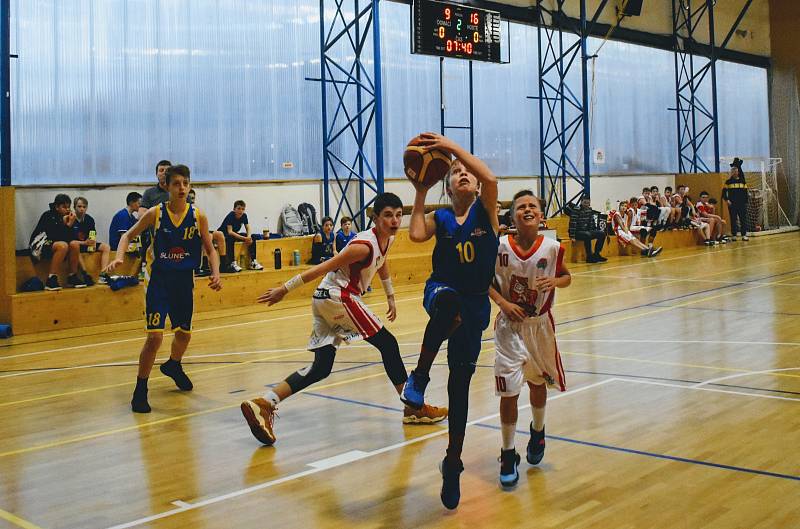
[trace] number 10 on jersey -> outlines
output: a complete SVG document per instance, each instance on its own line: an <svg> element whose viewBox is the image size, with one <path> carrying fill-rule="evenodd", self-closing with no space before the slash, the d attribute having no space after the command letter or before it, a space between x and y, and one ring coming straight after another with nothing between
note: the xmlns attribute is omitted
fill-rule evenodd
<svg viewBox="0 0 800 529"><path fill-rule="evenodd" d="M475 257L475 250L474 245L472 241L467 241L464 243L457 243L456 248L459 254L459 259L462 264L466 263L470 263L474 261Z"/></svg>

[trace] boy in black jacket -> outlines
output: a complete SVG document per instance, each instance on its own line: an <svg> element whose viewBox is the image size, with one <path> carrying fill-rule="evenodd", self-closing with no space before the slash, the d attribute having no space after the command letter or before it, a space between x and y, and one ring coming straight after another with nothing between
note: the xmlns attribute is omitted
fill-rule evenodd
<svg viewBox="0 0 800 529"><path fill-rule="evenodd" d="M596 263L608 261L600 254L605 242L606 234L598 228L595 219L600 214L592 209L589 195L584 195L581 199L581 203L579 209L568 203L564 208L564 212L570 217L569 228L569 234L571 239L584 242L587 259L586 263ZM593 251L591 244L592 239L596 241Z"/></svg>
<svg viewBox="0 0 800 529"><path fill-rule="evenodd" d="M42 250L41 258L51 260L48 278L45 284L45 290L61 290L57 273L60 263L68 258L70 273L68 280L69 286L80 288L87 287L86 283L77 275L79 260L80 246L70 244L73 240L73 226L76 220L76 215L70 210L71 200L67 194L58 194L48 210L42 214L30 238L30 244L42 232L46 233L47 240Z"/></svg>

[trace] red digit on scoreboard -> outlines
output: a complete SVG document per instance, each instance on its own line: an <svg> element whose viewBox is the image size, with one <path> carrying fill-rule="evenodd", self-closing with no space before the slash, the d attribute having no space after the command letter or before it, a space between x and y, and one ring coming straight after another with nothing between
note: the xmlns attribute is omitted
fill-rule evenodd
<svg viewBox="0 0 800 529"><path fill-rule="evenodd" d="M453 45L453 41L449 39L446 42L446 48L447 52L452 52Z"/></svg>
<svg viewBox="0 0 800 529"><path fill-rule="evenodd" d="M479 15L477 12L470 14L470 21L471 23L476 25L479 24Z"/></svg>
<svg viewBox="0 0 800 529"><path fill-rule="evenodd" d="M451 18L451 9L449 8L445 8L444 12L445 20L450 20Z"/></svg>

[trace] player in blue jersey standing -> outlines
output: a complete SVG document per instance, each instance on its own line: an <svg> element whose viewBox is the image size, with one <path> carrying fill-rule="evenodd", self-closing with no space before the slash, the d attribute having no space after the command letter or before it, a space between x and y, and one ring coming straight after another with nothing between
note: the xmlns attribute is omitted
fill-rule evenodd
<svg viewBox="0 0 800 529"><path fill-rule="evenodd" d="M429 380L430 369L443 341L448 338L447 357L449 371L448 386L449 408L449 441L446 456L440 466L443 479L441 499L447 509L456 509L460 499L460 474L463 470L461 455L467 419L469 386L481 348L482 332L488 327L490 316L489 288L493 279L498 245L498 221L496 213L497 179L486 164L450 139L434 133L425 133L419 136L421 146L450 153L455 157L446 181L447 191L453 206L425 215L424 210L427 189L418 184L408 232L412 241L423 242L436 235L436 242L432 259L433 271L425 286L424 306L430 317L424 333L420 357L405 386L402 398L409 406L420 407L424 402L424 393Z"/></svg>
<svg viewBox="0 0 800 529"><path fill-rule="evenodd" d="M186 201L190 188L190 170L185 164L168 167L166 174L166 182L169 192L169 201L151 207L138 222L121 237L117 250L117 256L105 270L110 273L122 263L130 241L149 228L154 228L154 239L147 252L145 279L146 301L145 314L147 338L140 354L137 381L131 404L133 412L148 414L151 410L147 397L147 383L157 352L161 346L167 315L174 333L169 360L160 366L161 372L173 379L180 390L187 391L194 387L180 364L190 340L193 309L194 270L200 266L201 245L208 257L211 268L208 287L220 291L219 258L213 246L206 215Z"/></svg>

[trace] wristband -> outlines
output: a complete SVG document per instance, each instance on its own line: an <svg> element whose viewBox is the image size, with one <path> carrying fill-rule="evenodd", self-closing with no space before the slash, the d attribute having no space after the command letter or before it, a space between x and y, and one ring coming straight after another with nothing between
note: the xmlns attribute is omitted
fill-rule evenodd
<svg viewBox="0 0 800 529"><path fill-rule="evenodd" d="M304 282L300 274L297 274L286 282L283 286L286 288L287 292L290 292L302 286Z"/></svg>
<svg viewBox="0 0 800 529"><path fill-rule="evenodd" d="M383 288L387 297L389 296L393 296L394 295L394 291L391 279L389 278L387 279L383 279L381 280Z"/></svg>

